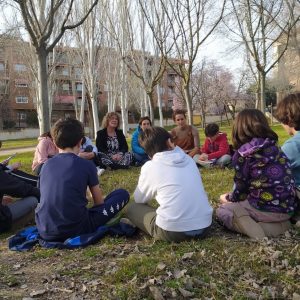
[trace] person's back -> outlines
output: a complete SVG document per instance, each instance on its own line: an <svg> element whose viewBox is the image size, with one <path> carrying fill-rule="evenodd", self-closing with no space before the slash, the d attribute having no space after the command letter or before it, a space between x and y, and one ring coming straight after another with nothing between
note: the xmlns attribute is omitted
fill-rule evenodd
<svg viewBox="0 0 300 300"><path fill-rule="evenodd" d="M298 191L298 196L300 199L300 93L290 94L277 104L276 116L283 126L287 133L292 137L285 142L282 146L282 149L287 156L291 164L292 172L295 178L296 184Z"/></svg>
<svg viewBox="0 0 300 300"><path fill-rule="evenodd" d="M66 238L80 233L84 230L89 227L88 211L86 207L87 203L86 194L86 190L88 186L93 186L98 184L98 180L95 167L92 162L79 157L72 153L61 153L46 162L42 169L40 176L41 200L36 213L36 220L40 235L45 239L49 240L66 239Z"/></svg>
<svg viewBox="0 0 300 300"><path fill-rule="evenodd" d="M157 225L166 230L171 231L189 231L207 227L211 224L212 216L212 209L209 204L207 196L202 183L198 168L192 158L187 155L178 147L173 150L156 153L153 158L142 167L141 177L145 174L155 174L155 176L139 181L139 185L146 189L153 190L152 197L156 195L156 199L160 207L156 210L157 216L156 221ZM134 196L137 203L142 203L146 200L144 195L137 189Z"/></svg>
<svg viewBox="0 0 300 300"><path fill-rule="evenodd" d="M96 167L91 161L84 159L78 156L84 135L83 126L78 120L70 119L56 121L52 129L52 133L53 139L59 150L59 154L45 163L40 176L41 201L36 211L36 222L39 233L43 239L53 241L62 241L68 238L82 234L96 231L98 227L105 224L120 211L129 200L129 195L127 191L120 189L116 190L111 193L103 200L101 189L100 191ZM86 193L88 187L92 196L94 206L90 208L85 207L87 204Z"/></svg>
<svg viewBox="0 0 300 300"><path fill-rule="evenodd" d="M152 159L141 168L141 172L138 184L134 193L134 198L136 203L132 203L128 209L126 214L130 221L142 230L146 232L156 239L176 242L203 237L212 220L212 209L208 202L207 196L204 190L199 172L192 158L185 154L183 150L175 146L171 141L171 136L165 129L158 127L144 130L140 137L141 144L147 153ZM157 210L145 204L154 198L155 197L159 205Z"/></svg>

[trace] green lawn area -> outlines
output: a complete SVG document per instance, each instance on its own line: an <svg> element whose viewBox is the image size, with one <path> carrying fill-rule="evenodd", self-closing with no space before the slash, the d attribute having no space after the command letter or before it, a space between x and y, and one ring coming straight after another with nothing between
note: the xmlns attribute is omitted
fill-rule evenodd
<svg viewBox="0 0 300 300"><path fill-rule="evenodd" d="M51 249L45 250L37 246L33 251L22 253L11 252L7 248L6 238L15 232L0 235L0 299L21 299L29 296L34 291L40 290L42 299L191 299L292 299L294 293L300 294L300 249L299 245L300 237L299 229L293 228L289 234L280 238L255 241L227 231L214 220L210 235L204 240L188 242L178 244L161 242L156 242L140 232L132 238L114 237L107 237L93 246L73 251ZM219 195L230 190L232 186L233 171L220 169L202 169L201 176L210 201L215 209L217 207ZM130 168L129 170L107 171L100 178L100 184L105 194L119 187L125 188L132 194L137 183L140 168ZM23 163L24 170L30 171L33 152L18 155L18 159ZM279 135L281 144L287 137L280 126L275 126L275 130ZM222 128L222 131L230 132L230 128ZM201 141L203 141L203 131L200 129Z"/></svg>
<svg viewBox="0 0 300 300"><path fill-rule="evenodd" d="M37 138L33 138L35 139L28 139L16 140L12 140L2 141L2 148L0 149L12 149L17 148L30 147L35 146L39 143L38 142Z"/></svg>

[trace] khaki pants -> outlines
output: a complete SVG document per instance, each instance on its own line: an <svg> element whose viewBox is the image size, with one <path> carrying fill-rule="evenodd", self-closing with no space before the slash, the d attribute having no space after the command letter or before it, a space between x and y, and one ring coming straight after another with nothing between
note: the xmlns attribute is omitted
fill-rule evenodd
<svg viewBox="0 0 300 300"><path fill-rule="evenodd" d="M151 236L156 240L161 240L171 242L178 242L190 240L194 238L201 238L205 236L207 229L203 229L200 233L194 236L190 235L185 232L178 232L168 231L163 229L156 225L156 209L146 204L131 203L128 207L126 213L125 211L125 216L134 224L141 230L145 232Z"/></svg>

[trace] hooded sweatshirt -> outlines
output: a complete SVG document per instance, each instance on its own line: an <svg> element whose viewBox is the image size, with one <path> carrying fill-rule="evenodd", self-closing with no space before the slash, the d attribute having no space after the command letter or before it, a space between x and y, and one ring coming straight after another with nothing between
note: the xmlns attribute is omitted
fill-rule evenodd
<svg viewBox="0 0 300 300"><path fill-rule="evenodd" d="M217 159L221 157L226 154L229 154L229 146L227 138L227 134L225 133L220 132L217 137L216 140L212 141L208 138L206 138L203 147L201 148L201 152L204 153L208 154L208 158L209 160L213 159Z"/></svg>
<svg viewBox="0 0 300 300"><path fill-rule="evenodd" d="M283 152L276 144L275 140L260 138L253 138L250 142L243 145L236 151L233 157L232 163L235 169L235 178L234 176L235 188L233 193L229 195L229 201L236 202L246 200L255 208L261 210L269 212L286 213L293 214L296 208L295 195L295 182L291 170L290 164L286 156Z"/></svg>
<svg viewBox="0 0 300 300"><path fill-rule="evenodd" d="M146 203L155 197L159 205L157 210L156 225L163 229L168 231L179 232L202 229L211 225L212 219L212 212L213 210L208 201L207 195L204 189L199 171L193 159L187 155L178 146L173 150L156 153L151 160L145 163L142 168L137 187L134 193L135 202L140 203Z"/></svg>
<svg viewBox="0 0 300 300"><path fill-rule="evenodd" d="M145 153L144 149L140 146L138 139L140 134L142 130L139 125L138 127L134 132L132 136L131 146L132 148L133 153L138 153L136 154L144 155Z"/></svg>
<svg viewBox="0 0 300 300"><path fill-rule="evenodd" d="M58 154L58 150L57 148L50 137L40 137L38 138L39 142L36 148L32 165L32 170L33 170L39 165L46 162L48 158L52 157L57 154Z"/></svg>

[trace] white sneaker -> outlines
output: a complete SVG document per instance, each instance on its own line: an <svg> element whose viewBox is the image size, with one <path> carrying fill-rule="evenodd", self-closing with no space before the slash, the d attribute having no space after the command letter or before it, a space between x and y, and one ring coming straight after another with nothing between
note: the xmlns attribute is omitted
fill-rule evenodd
<svg viewBox="0 0 300 300"><path fill-rule="evenodd" d="M97 175L100 176L105 172L105 169L99 168L101 167L96 167L97 169Z"/></svg>

